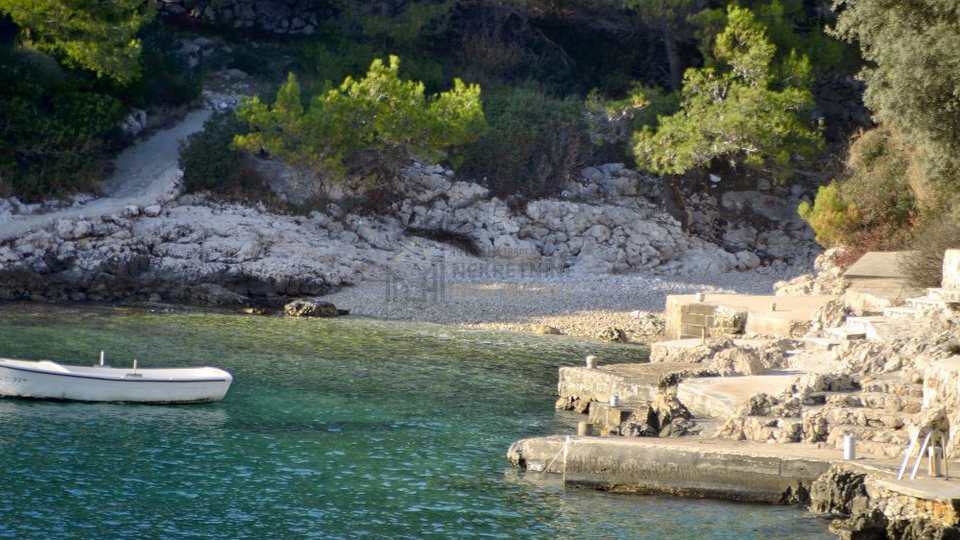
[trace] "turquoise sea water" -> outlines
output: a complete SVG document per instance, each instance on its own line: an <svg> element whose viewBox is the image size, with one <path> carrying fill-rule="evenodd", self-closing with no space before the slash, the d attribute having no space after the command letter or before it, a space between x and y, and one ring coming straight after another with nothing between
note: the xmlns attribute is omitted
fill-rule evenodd
<svg viewBox="0 0 960 540"><path fill-rule="evenodd" d="M211 365L231 370L236 380L223 403L173 406L57 403L0 399L0 539L411 539L430 538L579 539L583 538L720 539L831 538L824 522L800 509L657 497L642 497L563 489L554 477L520 473L504 460L509 443L521 437L570 431L571 418L553 411L557 367L596 353L604 361L627 361L644 356L640 348L452 329L440 326L352 319L304 320L194 311L17 305L0 307L0 356L93 363L102 348L115 366L137 358L141 367Z"/></svg>

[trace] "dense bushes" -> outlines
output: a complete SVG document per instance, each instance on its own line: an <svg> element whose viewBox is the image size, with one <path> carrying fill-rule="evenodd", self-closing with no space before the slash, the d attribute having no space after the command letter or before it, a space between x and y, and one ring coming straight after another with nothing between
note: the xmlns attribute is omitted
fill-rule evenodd
<svg viewBox="0 0 960 540"><path fill-rule="evenodd" d="M850 149L849 173L837 181L840 197L861 209L862 221L843 241L864 249L887 249L909 244L909 238L917 231L931 231L916 240L921 251L929 252L946 246L933 247L936 235L956 240L950 233L953 227L952 209L960 195L960 83L955 75L960 65L960 14L954 2L928 0L900 3L883 0L838 1L839 13L835 34L852 42L859 42L864 57L871 62L859 75L867 84L865 99L875 118L886 126L863 135ZM929 269L927 278L917 276L920 281L930 282L935 271Z"/></svg>
<svg viewBox="0 0 960 540"><path fill-rule="evenodd" d="M178 46L157 22L141 28L133 48L138 56L142 52L150 67L140 79L136 69L129 64L129 51L119 51L117 43L111 41L102 51L79 51L83 47L96 48L98 43L67 42L66 37L44 34L43 49L53 51L49 54L33 47L39 38L36 28L20 28L10 20L0 17L0 33L9 38L0 43L0 160L0 195L16 194L30 200L81 190L94 190L107 169L109 155L123 144L123 137L117 126L131 105L142 106L159 103L180 103L194 98L200 91L198 77L186 69ZM108 30L108 22L100 21L85 32L94 36ZM33 12L17 12L30 24L41 24ZM96 60L106 63L99 68L86 65ZM124 27L121 34L126 36L128 28ZM86 8L78 7L87 17Z"/></svg>
<svg viewBox="0 0 960 540"><path fill-rule="evenodd" d="M262 180L250 163L247 156L233 145L234 138L247 132L246 122L240 120L233 110L214 112L206 122L202 131L190 135L181 146L179 162L184 174L185 189L191 192L209 190L228 196L236 196L258 187L262 184Z"/></svg>
<svg viewBox="0 0 960 540"><path fill-rule="evenodd" d="M52 193L91 188L103 170L103 155L116 141L119 134L116 125L123 113L121 101L102 93L89 91L78 83L77 77L61 69L53 59L39 52L10 47L0 49L0 79L6 82L0 86L0 167L0 174L6 182L2 190L30 199L36 199Z"/></svg>
<svg viewBox="0 0 960 540"><path fill-rule="evenodd" d="M944 255L946 250L960 248L960 225L957 221L957 216L950 214L940 216L925 226L910 245L910 251L901 263L901 268L916 287L936 287L940 285L942 277Z"/></svg>
<svg viewBox="0 0 960 540"><path fill-rule="evenodd" d="M386 188L395 178L398 169L414 158L435 161L446 157L448 149L474 141L485 126L479 86L467 85L456 79L451 90L428 96L422 83L401 80L398 75L399 59L391 56L388 65L376 59L363 79L347 78L340 86L309 99L305 108L297 80L292 74L278 92L274 104L268 105L256 97L241 105L238 116L249 125L249 133L237 137L236 144L252 152L263 151L316 174L318 179L333 184L342 183L349 178L371 187Z"/></svg>
<svg viewBox="0 0 960 540"><path fill-rule="evenodd" d="M589 139L584 119L585 108L582 102L574 98L553 98L533 90L516 88L486 97L485 108L489 129L478 141L461 149L462 163L459 170L489 187L498 196L511 196L518 193L528 197L555 196L566 178L587 160L594 148Z"/></svg>
<svg viewBox="0 0 960 540"><path fill-rule="evenodd" d="M904 145L895 131L885 128L877 128L864 133L851 145L845 174L832 185L821 188L812 208L805 203L800 206L800 215L807 220L818 234L817 239L824 246L846 245L859 252L902 248L909 240L913 229L923 212L914 195L911 180L915 173L912 161L916 156L908 145Z"/></svg>

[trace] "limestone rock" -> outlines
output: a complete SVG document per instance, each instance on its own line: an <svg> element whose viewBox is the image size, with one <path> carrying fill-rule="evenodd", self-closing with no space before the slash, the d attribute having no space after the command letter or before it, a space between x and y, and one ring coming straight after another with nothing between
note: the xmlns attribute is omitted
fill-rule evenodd
<svg viewBox="0 0 960 540"><path fill-rule="evenodd" d="M712 362L711 366L719 372L721 376L752 375L764 375L769 372L761 360L755 349L751 349L735 347L723 351L715 356Z"/></svg>
<svg viewBox="0 0 960 540"><path fill-rule="evenodd" d="M838 465L833 465L826 473L812 483L810 489L811 503L810 507L811 511L821 514L848 515L852 514L851 505L855 498L866 496L865 481L865 474L852 472Z"/></svg>
<svg viewBox="0 0 960 540"><path fill-rule="evenodd" d="M827 302L818 308L811 317L811 331L823 331L829 328L842 326L847 314L845 303L843 297L838 297Z"/></svg>
<svg viewBox="0 0 960 540"><path fill-rule="evenodd" d="M644 341L653 342L662 339L665 328L665 321L658 313L646 311L637 310L630 313L631 318L636 319L635 334L642 336Z"/></svg>
<svg viewBox="0 0 960 540"><path fill-rule="evenodd" d="M329 302L316 300L312 301L308 300L294 300L284 306L284 311L288 316L301 317L335 317L339 315L338 311L335 305Z"/></svg>
<svg viewBox="0 0 960 540"><path fill-rule="evenodd" d="M600 332L597 337L601 340L618 343L628 343L629 339L626 334L622 329L614 327L609 327Z"/></svg>
<svg viewBox="0 0 960 540"><path fill-rule="evenodd" d="M833 248L826 251L817 257L814 264L815 273L803 275L788 281L777 282L774 286L774 291L777 296L837 295L842 295L846 287L842 277L844 269L838 266L836 262L838 257L844 253L838 248Z"/></svg>
<svg viewBox="0 0 960 540"><path fill-rule="evenodd" d="M560 335L561 331L553 326L545 325L541 325L534 331L538 335Z"/></svg>

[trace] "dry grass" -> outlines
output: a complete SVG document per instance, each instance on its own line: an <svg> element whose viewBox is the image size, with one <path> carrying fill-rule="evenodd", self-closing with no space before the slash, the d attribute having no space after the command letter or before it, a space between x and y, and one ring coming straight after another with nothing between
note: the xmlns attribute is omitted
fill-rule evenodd
<svg viewBox="0 0 960 540"><path fill-rule="evenodd" d="M913 285L920 287L938 287L941 281L944 254L947 249L960 248L960 225L949 216L942 216L935 221L928 225L924 229L914 240L910 246L911 252L901 263L901 268L906 274Z"/></svg>

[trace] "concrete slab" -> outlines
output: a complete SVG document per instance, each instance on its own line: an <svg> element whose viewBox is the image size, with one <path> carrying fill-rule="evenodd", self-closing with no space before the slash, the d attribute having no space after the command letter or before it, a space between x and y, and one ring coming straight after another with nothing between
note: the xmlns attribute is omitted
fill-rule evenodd
<svg viewBox="0 0 960 540"><path fill-rule="evenodd" d="M904 279L871 278L853 280L844 293L844 305L855 315L862 315L878 313L882 312L884 308L902 304L906 299L925 295L924 289L912 286Z"/></svg>
<svg viewBox="0 0 960 540"><path fill-rule="evenodd" d="M886 278L887 279L905 279L907 275L900 269L901 259L910 252L901 251L891 252L869 252L865 254L843 274L844 279L848 280Z"/></svg>
<svg viewBox="0 0 960 540"><path fill-rule="evenodd" d="M835 296L785 296L704 294L702 295L669 295L666 300L665 317L666 328L665 335L667 340L690 338L701 338L705 332L706 337L717 337L711 334L712 314L722 307L729 311L743 312L747 314L745 331L780 337L797 337L798 332L802 335L799 327L808 325L814 312Z"/></svg>
<svg viewBox="0 0 960 540"><path fill-rule="evenodd" d="M800 376L801 372L776 372L768 375L700 378L687 379L678 384L677 397L695 416L723 419L728 417L751 396L761 392L770 395L777 395Z"/></svg>
<svg viewBox="0 0 960 540"><path fill-rule="evenodd" d="M790 370L802 373L815 373L822 374L839 372L840 362L836 356L830 351L826 349L802 349L789 352L790 358Z"/></svg>
<svg viewBox="0 0 960 540"><path fill-rule="evenodd" d="M879 316L870 316L866 317L847 317L844 327L851 332L863 333L868 340L885 341L892 341L897 339L914 337L920 335L929 330L931 323L927 320L921 320L898 318L890 318Z"/></svg>
<svg viewBox="0 0 960 540"><path fill-rule="evenodd" d="M594 369L583 367L563 367L559 370L558 393L561 399L608 402L611 395L617 395L622 403L642 401L652 401L658 395L661 378L675 372L703 368L698 364L669 363L645 364L621 364L601 365Z"/></svg>
<svg viewBox="0 0 960 540"><path fill-rule="evenodd" d="M886 489L912 497L924 500L960 504L960 479L932 478L928 477L911 480L882 479L877 482Z"/></svg>

